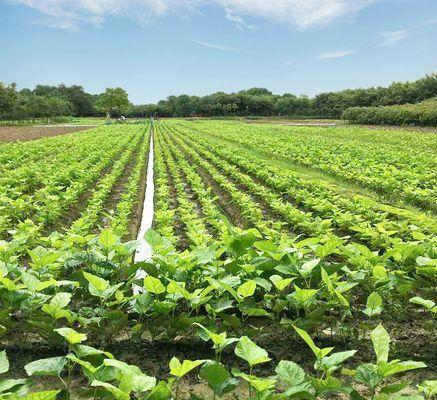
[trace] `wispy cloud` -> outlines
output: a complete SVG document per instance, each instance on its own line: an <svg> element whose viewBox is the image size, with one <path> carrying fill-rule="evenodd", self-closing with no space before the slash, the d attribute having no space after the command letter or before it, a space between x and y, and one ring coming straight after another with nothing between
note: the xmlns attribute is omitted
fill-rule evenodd
<svg viewBox="0 0 437 400"><path fill-rule="evenodd" d="M410 34L409 30L403 29L404 30L391 31L383 32L380 34L380 38L379 42L377 46L380 47L384 47L393 46L399 43L410 35Z"/></svg>
<svg viewBox="0 0 437 400"><path fill-rule="evenodd" d="M357 52L354 50L338 50L340 51L329 52L321 54L318 58L321 59L331 59L342 58L353 54Z"/></svg>
<svg viewBox="0 0 437 400"><path fill-rule="evenodd" d="M249 17L293 26L300 30L323 27L342 17L352 16L368 5L379 0L277 0L273 1L261 0L125 0L121 1L117 0L6 0L10 3L20 4L37 10L46 18L41 20L51 26L69 28L75 25L92 23L96 17L102 22L109 16L128 16L135 20L141 19L148 16L161 16L173 13L185 12L190 13L202 7L214 5L222 7L225 13L225 17L235 23L241 29L253 29L254 25L247 23L244 17ZM53 21L60 19L64 21L61 23Z"/></svg>
<svg viewBox="0 0 437 400"><path fill-rule="evenodd" d="M238 49L231 47L226 46L218 44L211 43L202 41L194 41L194 43L204 47L213 49L227 52L231 52L235 53L238 52Z"/></svg>
<svg viewBox="0 0 437 400"><path fill-rule="evenodd" d="M215 2L224 6L233 11L234 14L246 15L295 26L300 30L305 30L311 28L319 28L329 24L342 17L353 15L377 0L277 0L273 1L263 0L215 0Z"/></svg>
<svg viewBox="0 0 437 400"><path fill-rule="evenodd" d="M246 23L246 22L241 16L237 15L235 15L231 9L227 7L225 7L225 13L226 19L227 19L235 23L235 24L238 28L243 30L246 29L253 30L257 28L253 25Z"/></svg>

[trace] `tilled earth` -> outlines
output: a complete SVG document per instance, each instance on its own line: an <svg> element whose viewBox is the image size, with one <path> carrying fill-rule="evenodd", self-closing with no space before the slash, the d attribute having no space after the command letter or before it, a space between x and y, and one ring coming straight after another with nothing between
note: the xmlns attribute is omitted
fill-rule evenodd
<svg viewBox="0 0 437 400"><path fill-rule="evenodd" d="M91 126L0 126L0 142L10 142L27 141L39 139L45 137L51 137L70 133L84 130L93 128Z"/></svg>

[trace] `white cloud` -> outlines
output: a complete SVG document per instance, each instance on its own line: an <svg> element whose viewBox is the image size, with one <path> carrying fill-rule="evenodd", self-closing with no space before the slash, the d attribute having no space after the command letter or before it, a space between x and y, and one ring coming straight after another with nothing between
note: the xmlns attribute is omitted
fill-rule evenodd
<svg viewBox="0 0 437 400"><path fill-rule="evenodd" d="M340 51L329 52L322 54L317 58L324 59L331 59L340 58L354 54L357 51L353 50L338 50Z"/></svg>
<svg viewBox="0 0 437 400"><path fill-rule="evenodd" d="M409 36L410 34L409 30L405 29L401 30L393 31L382 32L380 35L380 42L378 43L378 47L384 47L393 46L397 44Z"/></svg>
<svg viewBox="0 0 437 400"><path fill-rule="evenodd" d="M56 23L61 27L75 26L84 23L94 23L97 17L100 24L110 15L127 15L134 19L157 16L184 11L189 13L203 6L212 5L220 6L224 9L226 18L234 22L241 28L253 29L253 25L247 23L243 17L249 17L287 24L296 27L300 30L325 26L339 18L355 14L363 8L378 0L240 0L106 0L7 0L11 3L24 5L37 10L52 22L57 19L62 19L63 23Z"/></svg>
<svg viewBox="0 0 437 400"><path fill-rule="evenodd" d="M202 41L194 41L194 43L195 43L204 47L205 47L217 50L229 52L238 52L238 50L232 47L224 46L225 45L215 44L211 43Z"/></svg>
<svg viewBox="0 0 437 400"><path fill-rule="evenodd" d="M241 16L235 15L231 9L227 7L225 7L225 15L227 19L235 23L238 28L241 29L247 29L254 30L256 27L253 25L246 23L246 22Z"/></svg>
<svg viewBox="0 0 437 400"><path fill-rule="evenodd" d="M277 0L273 1L265 0L215 0L215 2L224 6L231 10L236 14L241 14L271 20L277 22L284 23L296 26L299 30L305 30L312 27L319 27L327 25L336 19L342 17L356 13L366 6L377 0Z"/></svg>

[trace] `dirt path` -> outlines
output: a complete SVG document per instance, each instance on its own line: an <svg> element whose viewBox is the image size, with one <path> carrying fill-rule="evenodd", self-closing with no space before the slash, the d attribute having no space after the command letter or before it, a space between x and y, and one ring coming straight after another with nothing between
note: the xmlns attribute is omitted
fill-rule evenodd
<svg viewBox="0 0 437 400"><path fill-rule="evenodd" d="M70 133L84 130L93 128L93 126L0 126L0 142L8 142L27 141L39 139L45 137L51 137Z"/></svg>

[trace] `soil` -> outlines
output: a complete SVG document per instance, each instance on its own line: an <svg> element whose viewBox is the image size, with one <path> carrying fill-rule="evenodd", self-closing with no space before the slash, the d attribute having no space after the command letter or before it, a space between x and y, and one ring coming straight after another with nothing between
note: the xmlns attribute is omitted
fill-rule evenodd
<svg viewBox="0 0 437 400"><path fill-rule="evenodd" d="M144 338L139 344L130 340L128 335L120 334L111 344L104 347L118 359L139 366L143 372L161 379L168 377L168 362L174 355L181 360L212 359L214 355L210 345L188 333L172 340ZM437 344L432 332L423 328L423 319L400 322L383 321L392 339L389 359L394 359L424 361L429 367L397 376L394 380L407 380L415 383L428 379L435 379L437 365L436 352ZM281 359L297 362L309 373L313 373L314 357L309 348L290 329L266 326L265 321L252 320L259 329L254 339L257 344L267 350L273 361L255 367L254 374L266 377L275 374L274 368ZM24 366L28 362L42 358L64 355L67 349L54 347L43 343L35 337L35 341L25 341L21 349L15 345L3 343L11 363L11 371L5 375L14 378L25 377ZM358 340L342 339L335 335L331 338L327 333L315 340L317 345L324 347L335 346L335 351L358 350L357 354L343 365L347 368L355 368L359 364L374 361L375 354L370 349L370 338ZM193 373L183 379L180 390L180 399L189 399L192 394L196 394L202 398L212 398L209 389L197 378L197 374ZM222 361L228 368L237 367L243 371L248 371L245 362L234 355L233 346L229 346L223 353ZM44 389L56 385L56 381L50 378L35 379L38 387ZM247 385L241 384L237 390L237 398L246 398ZM77 375L74 386L78 387L85 383ZM356 389L362 393L365 388L358 385ZM343 399L343 396L335 396L336 400ZM235 399L233 394L225 399ZM406 390L411 391L413 384Z"/></svg>
<svg viewBox="0 0 437 400"><path fill-rule="evenodd" d="M0 126L0 142L18 142L29 141L39 139L45 137L50 137L67 134L75 132L81 131L93 128L95 126Z"/></svg>

